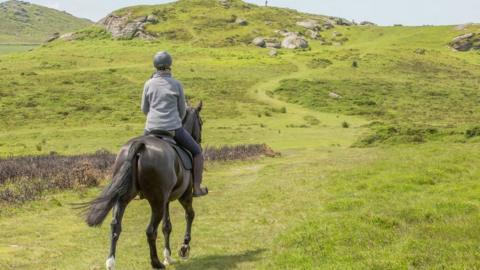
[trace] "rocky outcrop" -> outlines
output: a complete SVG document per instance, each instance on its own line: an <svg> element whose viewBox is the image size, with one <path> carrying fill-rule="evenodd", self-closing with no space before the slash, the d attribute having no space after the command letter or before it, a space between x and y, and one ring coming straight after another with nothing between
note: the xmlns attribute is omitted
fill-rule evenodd
<svg viewBox="0 0 480 270"><path fill-rule="evenodd" d="M148 23L155 24L159 23L159 18L155 15L152 14L146 17L148 18L146 20Z"/></svg>
<svg viewBox="0 0 480 270"><path fill-rule="evenodd" d="M318 21L309 19L309 20L302 21L296 22L297 25L305 28L311 30L317 31L321 30L321 27Z"/></svg>
<svg viewBox="0 0 480 270"><path fill-rule="evenodd" d="M281 36L285 37L292 36L296 36L300 34L297 32L292 32L285 30L276 30L275 33Z"/></svg>
<svg viewBox="0 0 480 270"><path fill-rule="evenodd" d="M345 19L341 18L336 18L335 21L336 24L342 26L350 26L354 25L353 22L351 22Z"/></svg>
<svg viewBox="0 0 480 270"><path fill-rule="evenodd" d="M301 49L308 48L309 45L307 40L304 38L300 36L296 35L292 35L285 37L285 38L282 42L281 47L287 49Z"/></svg>
<svg viewBox="0 0 480 270"><path fill-rule="evenodd" d="M328 96L331 98L336 99L341 99L342 97L342 96L334 92L329 92Z"/></svg>
<svg viewBox="0 0 480 270"><path fill-rule="evenodd" d="M244 26L248 25L248 21L246 19L242 18L236 18L235 23L236 24L243 26Z"/></svg>
<svg viewBox="0 0 480 270"><path fill-rule="evenodd" d="M60 33L57 32L55 33L46 40L47 44L49 42L52 42L60 38Z"/></svg>
<svg viewBox="0 0 480 270"><path fill-rule="evenodd" d="M307 30L307 32L308 36L312 39L317 39L321 38L321 36L318 31L312 30Z"/></svg>
<svg viewBox="0 0 480 270"><path fill-rule="evenodd" d="M230 0L219 0L219 4L221 5L225 8L230 8L232 3L231 2Z"/></svg>
<svg viewBox="0 0 480 270"><path fill-rule="evenodd" d="M367 21L363 21L358 25L365 26L376 26L376 24L372 22Z"/></svg>
<svg viewBox="0 0 480 270"><path fill-rule="evenodd" d="M62 35L58 38L65 41L70 41L75 40L75 34L73 33L67 33Z"/></svg>
<svg viewBox="0 0 480 270"><path fill-rule="evenodd" d="M129 15L123 16L118 16L114 14L110 14L110 15L100 21L99 24L104 26L114 39L131 39L136 38L149 39L153 39L154 36L145 31L145 26L150 23L153 24L158 22L158 18L154 15L144 16L136 18L131 20Z"/></svg>
<svg viewBox="0 0 480 270"><path fill-rule="evenodd" d="M266 48L279 49L282 47L280 43L278 41L274 40L267 40L265 46Z"/></svg>
<svg viewBox="0 0 480 270"><path fill-rule="evenodd" d="M266 42L264 38L262 37L259 37L255 38L252 42L252 44L258 47L262 47L262 48L266 47Z"/></svg>
<svg viewBox="0 0 480 270"><path fill-rule="evenodd" d="M468 33L457 37L453 39L450 45L454 50L461 51L468 51L472 49L476 50L480 50L480 33Z"/></svg>

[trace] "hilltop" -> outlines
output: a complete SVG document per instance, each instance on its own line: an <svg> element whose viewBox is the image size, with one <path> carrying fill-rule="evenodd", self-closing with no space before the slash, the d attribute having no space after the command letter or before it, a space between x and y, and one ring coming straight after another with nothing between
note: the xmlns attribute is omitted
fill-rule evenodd
<svg viewBox="0 0 480 270"><path fill-rule="evenodd" d="M115 11L102 20L99 24L106 27L107 31L116 39L129 39L136 38L149 39L172 40L189 43L194 46L224 47L251 43L256 38L263 38L262 43L258 46L267 46L267 42L273 47L278 47L285 37L293 35L326 41L320 34L321 31L331 29L338 25L351 25L353 23L341 18L302 13L291 9L263 7L237 0L181 0L173 3L160 5L146 5L130 7Z"/></svg>
<svg viewBox="0 0 480 270"><path fill-rule="evenodd" d="M53 34L57 32L64 33L75 31L93 24L89 20L77 18L70 14L64 12L23 1L12 0L6 2L0 3L0 43L14 44L17 43L39 43L43 42Z"/></svg>

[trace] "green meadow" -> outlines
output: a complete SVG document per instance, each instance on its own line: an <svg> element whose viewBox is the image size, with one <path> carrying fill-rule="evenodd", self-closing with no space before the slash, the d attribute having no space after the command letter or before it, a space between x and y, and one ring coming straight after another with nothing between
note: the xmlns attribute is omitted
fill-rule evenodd
<svg viewBox="0 0 480 270"><path fill-rule="evenodd" d="M158 50L167 50L175 56L174 76L183 82L191 104L203 100L204 145L265 143L281 153L281 157L228 162L208 162L205 178L211 194L194 202L196 217L193 229L191 258L168 267L173 269L480 269L480 148L479 100L480 54L476 51L461 53L452 51L447 45L451 39L467 31L478 31L478 25L462 31L451 26L417 27L338 26L320 34L330 39L336 30L349 40L340 46L323 46L320 41L310 40L310 48L305 50L279 50L277 57L271 57L268 50L239 42L212 47L211 40L226 40L222 34L208 33L208 43L195 38L203 32L191 26L192 37L182 41L169 37L153 41L133 40L113 40L96 28L84 29L85 39L72 41L56 41L26 52L0 55L0 156L92 153L102 148L114 152L127 140L142 133L145 118L139 108L143 85L152 73L151 58ZM88 228L70 204L89 200L98 195L100 188L48 193L40 200L19 205L2 205L0 209L0 269L103 269L109 246L109 219L100 230ZM147 202L136 200L127 209L117 253L117 269L149 269L149 254L145 234L150 212ZM179 249L184 232L184 212L177 203L172 203L172 249ZM182 0L175 19L186 20L188 8L204 14ZM158 246L161 252L163 236L159 233ZM147 7L137 7L134 12L144 12ZM204 23L205 18L197 16L195 22ZM210 30L220 26L202 24ZM262 12L266 16L277 9Z"/></svg>
<svg viewBox="0 0 480 270"><path fill-rule="evenodd" d="M20 45L16 44L0 44L0 55L5 54L13 53L18 52L23 52L31 50L37 47L39 45L31 44Z"/></svg>

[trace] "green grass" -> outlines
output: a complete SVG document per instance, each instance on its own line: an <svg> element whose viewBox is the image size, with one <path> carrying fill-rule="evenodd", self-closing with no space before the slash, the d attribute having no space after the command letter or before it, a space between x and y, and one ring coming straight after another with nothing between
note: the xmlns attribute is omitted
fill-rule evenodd
<svg viewBox="0 0 480 270"><path fill-rule="evenodd" d="M0 43L16 44L33 43L41 43L48 39L52 34L57 32L62 33L74 32L93 23L89 20L77 18L68 13L45 7L29 3L14 0L12 1L5 1L0 4L0 34Z"/></svg>
<svg viewBox="0 0 480 270"><path fill-rule="evenodd" d="M31 50L37 47L38 45L31 44L19 45L1 44L0 45L0 55L5 54L13 53L18 52L23 52Z"/></svg>
<svg viewBox="0 0 480 270"><path fill-rule="evenodd" d="M157 41L113 41L96 27L82 31L84 39L71 42L58 41L21 54L0 55L0 156L42 154L54 151L64 155L93 152L101 148L116 151L127 139L142 133L144 117L140 112L139 103L144 81L152 74L151 57L157 51L167 49L175 56L174 74L185 86L187 95L192 102L204 101L204 143L209 145L263 143L282 153L281 157L226 163L208 163L206 182L213 193L195 203L197 217L194 227L191 259L169 269L479 269L479 242L480 172L475 165L479 162L478 85L480 58L479 52L455 53L446 46L452 38L464 32L451 27L341 27L321 33L329 40L335 30L349 39L343 46L322 46L320 41L310 41L311 49L298 51L280 50L278 57L270 57L267 50L246 46L241 42L230 44L222 43L228 35L267 34L271 29L262 20L294 11L244 7L238 1L231 10L209 5L204 1L180 1L166 16L163 28L152 26L151 31L169 31L193 20L185 29L190 35L187 42L162 38ZM99 193L98 189L46 194L44 199L19 206L1 206L0 213L0 269L102 269L108 249L109 225L98 229L87 229L68 203L89 200ZM149 209L145 201L135 201L128 207L119 246L117 262L120 269L148 269L148 249L144 234L149 217ZM172 240L174 249L178 249L183 233L184 221L182 209L175 202L172 211L174 229ZM247 28L232 27L219 31L232 12L251 21ZM160 15L172 5L135 7L132 17L150 13L156 8ZM329 98L330 91L340 94L342 99ZM419 48L427 50L424 55L414 53ZM213 16L210 22L203 16L208 13ZM273 28L280 27L281 22L275 20ZM478 31L478 25L464 31ZM36 147L42 141L41 151Z"/></svg>

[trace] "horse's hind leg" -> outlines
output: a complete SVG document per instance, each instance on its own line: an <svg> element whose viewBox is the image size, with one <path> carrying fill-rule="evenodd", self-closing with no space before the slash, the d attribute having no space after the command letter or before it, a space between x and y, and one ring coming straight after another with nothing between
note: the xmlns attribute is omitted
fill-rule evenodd
<svg viewBox="0 0 480 270"><path fill-rule="evenodd" d="M126 207L126 203L117 202L114 208L113 213L113 219L111 223L111 247L109 256L106 262L106 266L107 270L114 270L115 268L115 257L117 241L118 241L122 229L121 226L122 220Z"/></svg>
<svg viewBox="0 0 480 270"><path fill-rule="evenodd" d="M149 244L150 250L151 264L154 269L165 269L165 267L160 261L157 252L156 242L158 233L158 227L164 214L165 207L166 207L165 203L154 204L150 203L152 211L151 220L146 232L147 238Z"/></svg>
<svg viewBox="0 0 480 270"><path fill-rule="evenodd" d="M183 244L179 252L179 256L183 259L188 259L190 250L191 232L193 222L195 215L195 213L193 207L193 202L192 193L188 192L179 200L185 211L186 225L186 231Z"/></svg>
<svg viewBox="0 0 480 270"><path fill-rule="evenodd" d="M164 256L164 264L166 265L170 265L174 263L174 261L171 256L170 241L170 235L172 230L172 226L169 214L169 203L167 203L163 220L163 225L162 229L164 236L165 243Z"/></svg>

